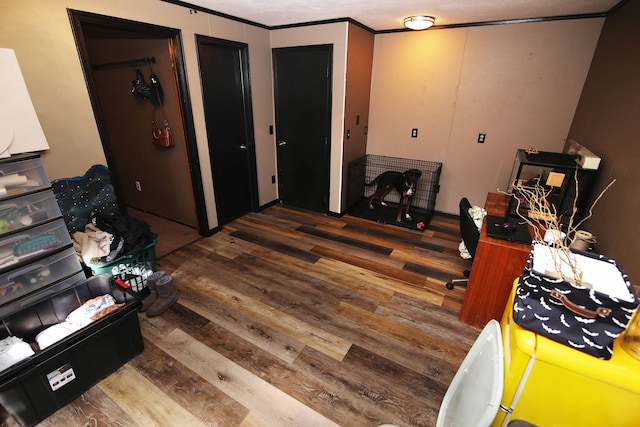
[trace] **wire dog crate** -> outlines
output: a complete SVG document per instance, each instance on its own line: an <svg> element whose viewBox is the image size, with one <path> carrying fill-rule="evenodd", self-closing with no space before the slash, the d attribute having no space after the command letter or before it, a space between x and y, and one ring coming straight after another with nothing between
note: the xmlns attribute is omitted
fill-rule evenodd
<svg viewBox="0 0 640 427"><path fill-rule="evenodd" d="M368 183L372 181L380 174L386 171L392 171L403 172L410 169L418 169L423 173L416 186L416 192L413 197L412 207L424 209L428 213L433 213L435 207L436 195L439 191L439 180L443 163L437 162L390 157L377 155L366 155L365 168L365 182ZM400 203L400 195L392 190L384 200L394 203ZM364 197L368 198L376 191L376 186L365 186Z"/></svg>
<svg viewBox="0 0 640 427"><path fill-rule="evenodd" d="M430 220L435 210L436 196L439 191L439 181L442 167L442 163L429 161L399 158L369 154L349 162L347 169L347 212L352 215L379 222L392 224L408 228L423 230ZM396 221L397 207L400 202L400 194L392 190L385 198L385 202L396 206L395 210L377 207L373 209L369 208L368 198L376 191L376 185L365 185L371 183L377 176L386 171L404 172L410 169L420 170L422 174L416 186L416 191L413 197L410 209L412 220L408 221L404 219L400 221Z"/></svg>

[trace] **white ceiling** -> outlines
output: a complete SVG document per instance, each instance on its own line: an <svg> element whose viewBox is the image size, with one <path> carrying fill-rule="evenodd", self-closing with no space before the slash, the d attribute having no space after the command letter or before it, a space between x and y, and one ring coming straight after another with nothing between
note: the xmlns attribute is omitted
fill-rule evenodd
<svg viewBox="0 0 640 427"><path fill-rule="evenodd" d="M345 18L350 18L376 31L402 29L402 18L410 15L423 14L436 17L436 24L445 26L492 21L514 20L588 14L606 13L621 0L187 0L179 4L189 4L236 17L269 27Z"/></svg>

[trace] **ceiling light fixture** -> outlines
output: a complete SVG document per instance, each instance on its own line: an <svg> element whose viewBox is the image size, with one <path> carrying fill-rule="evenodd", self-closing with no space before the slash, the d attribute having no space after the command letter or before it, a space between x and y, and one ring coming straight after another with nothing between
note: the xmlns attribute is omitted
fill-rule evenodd
<svg viewBox="0 0 640 427"><path fill-rule="evenodd" d="M409 29L414 30L423 30L428 28L434 25L435 19L433 16L417 15L415 16L411 16L404 18L404 26Z"/></svg>

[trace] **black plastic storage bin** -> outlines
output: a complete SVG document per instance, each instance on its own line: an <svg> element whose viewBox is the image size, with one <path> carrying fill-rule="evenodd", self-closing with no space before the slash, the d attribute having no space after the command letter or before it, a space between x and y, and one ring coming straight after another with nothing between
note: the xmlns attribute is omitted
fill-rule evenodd
<svg viewBox="0 0 640 427"><path fill-rule="evenodd" d="M1 338L11 335L22 338L26 342L33 342L38 333L50 326L63 321L67 315L88 300L106 294L111 294L121 307L52 345L0 372L0 402L20 425L35 425L73 400L138 354L144 350L137 313L140 303L140 298L133 293L118 286L109 274L101 274L79 281L62 291L6 317L0 330Z"/></svg>

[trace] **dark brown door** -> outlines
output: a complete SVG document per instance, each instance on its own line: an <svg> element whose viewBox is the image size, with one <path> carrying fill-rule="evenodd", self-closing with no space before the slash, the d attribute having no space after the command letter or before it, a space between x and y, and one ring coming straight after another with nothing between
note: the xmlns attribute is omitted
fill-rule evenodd
<svg viewBox="0 0 640 427"><path fill-rule="evenodd" d="M332 45L292 47L273 49L275 97L276 131L278 170L279 197L283 204L302 208L323 213L328 211L331 98L331 67Z"/></svg>
<svg viewBox="0 0 640 427"><path fill-rule="evenodd" d="M246 44L205 37L197 36L199 64L202 84L204 108L215 197L219 225L223 225L257 208L257 193L254 140L248 68L248 57Z"/></svg>

